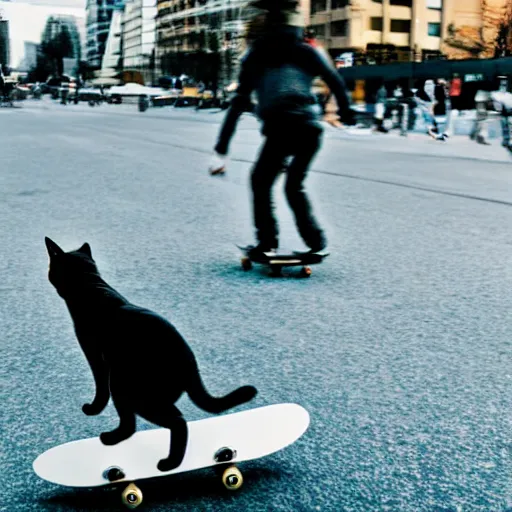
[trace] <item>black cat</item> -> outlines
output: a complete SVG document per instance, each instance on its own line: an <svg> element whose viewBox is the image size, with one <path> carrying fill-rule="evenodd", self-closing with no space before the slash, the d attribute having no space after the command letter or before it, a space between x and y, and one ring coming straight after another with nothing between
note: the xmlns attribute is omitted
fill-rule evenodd
<svg viewBox="0 0 512 512"><path fill-rule="evenodd" d="M99 415L107 405L110 395L120 418L120 424L115 430L100 434L101 442L106 445L114 445L132 436L136 429L136 414L152 423L171 430L170 452L168 457L159 461L157 466L160 471L169 471L181 465L185 452L188 438L187 422L174 404L185 391L197 406L208 412L217 414L249 401L258 393L253 386L243 386L221 398L212 397L206 390L201 379L196 360L189 346L170 322L153 312L130 303L102 279L93 260L90 246L86 243L78 250L66 253L55 243L46 236L45 241L50 258L49 271L49 280L66 303L73 321L77 338L91 368L96 383L96 392L93 402L82 407L85 415Z"/></svg>

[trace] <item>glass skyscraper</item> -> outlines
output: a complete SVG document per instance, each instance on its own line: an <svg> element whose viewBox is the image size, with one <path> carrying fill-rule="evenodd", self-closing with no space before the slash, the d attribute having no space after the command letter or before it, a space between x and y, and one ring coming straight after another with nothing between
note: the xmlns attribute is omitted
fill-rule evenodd
<svg viewBox="0 0 512 512"><path fill-rule="evenodd" d="M7 20L3 19L0 12L0 64L5 73L6 69L10 64L10 53L9 24Z"/></svg>
<svg viewBox="0 0 512 512"><path fill-rule="evenodd" d="M124 0L87 0L86 9L86 60L93 68L100 69L108 37L112 17L113 9L120 8L124 5Z"/></svg>

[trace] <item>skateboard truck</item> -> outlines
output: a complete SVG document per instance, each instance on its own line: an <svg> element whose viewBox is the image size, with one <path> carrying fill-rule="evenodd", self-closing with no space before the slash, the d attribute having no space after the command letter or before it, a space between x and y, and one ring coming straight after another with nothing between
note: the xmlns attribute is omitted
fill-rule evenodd
<svg viewBox="0 0 512 512"><path fill-rule="evenodd" d="M214 456L214 460L218 463L225 462L229 462L233 460L236 456L237 454L236 450L234 450L228 447L225 447L221 448L216 452Z"/></svg>
<svg viewBox="0 0 512 512"><path fill-rule="evenodd" d="M221 463L227 463L233 461L237 455L237 451L228 447L218 449L214 456L214 460L220 464L219 468L222 475L222 481L226 489L233 491L238 489L242 486L243 478L241 471L233 464L225 465Z"/></svg>
<svg viewBox="0 0 512 512"><path fill-rule="evenodd" d="M223 484L229 490L233 491L239 489L243 482L243 477L241 472L235 465L231 464L226 465L223 463L228 463L234 460L237 455L237 451L228 447L222 447L215 453L214 458L215 462L219 463L219 468Z"/></svg>
<svg viewBox="0 0 512 512"><path fill-rule="evenodd" d="M113 482L125 478L125 475L121 468L115 466L111 466L106 469L103 473L103 478L109 481L109 482Z"/></svg>

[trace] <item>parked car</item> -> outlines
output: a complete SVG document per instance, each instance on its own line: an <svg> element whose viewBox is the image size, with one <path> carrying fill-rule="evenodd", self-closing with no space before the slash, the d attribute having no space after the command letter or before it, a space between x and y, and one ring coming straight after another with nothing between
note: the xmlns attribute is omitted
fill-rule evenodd
<svg viewBox="0 0 512 512"><path fill-rule="evenodd" d="M4 82L3 89L3 93L0 97L0 104L3 106L8 106L12 107L16 104L13 103L21 99L18 91L17 90L17 81L10 78L6 78Z"/></svg>
<svg viewBox="0 0 512 512"><path fill-rule="evenodd" d="M72 94L76 87L76 83L72 79L72 78L66 75L61 76L63 77L58 77L50 76L42 87L43 94L50 94L53 99L57 99L61 98L63 89L64 89L63 85L65 82L68 86L69 93Z"/></svg>
<svg viewBox="0 0 512 512"><path fill-rule="evenodd" d="M101 89L84 87L77 90L73 97L73 101L77 104L81 101L88 102L92 106L99 105L107 100L104 94Z"/></svg>

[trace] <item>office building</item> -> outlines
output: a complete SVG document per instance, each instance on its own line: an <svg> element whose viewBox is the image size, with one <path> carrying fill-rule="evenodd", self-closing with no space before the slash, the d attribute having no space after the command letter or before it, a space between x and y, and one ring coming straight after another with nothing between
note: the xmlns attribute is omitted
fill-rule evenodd
<svg viewBox="0 0 512 512"><path fill-rule="evenodd" d="M18 70L24 72L28 72L34 68L37 64L37 60L38 44L34 42L24 41L24 52L23 57L20 62L18 66Z"/></svg>
<svg viewBox="0 0 512 512"><path fill-rule="evenodd" d="M103 56L105 52L106 45L109 34L113 12L117 8L123 6L123 0L87 0L86 9L86 60L92 68L99 69L101 68Z"/></svg>
<svg viewBox="0 0 512 512"><path fill-rule="evenodd" d="M0 13L0 63L5 74L5 71L10 64L10 50L9 27L9 21L3 18L1 11Z"/></svg>
<svg viewBox="0 0 512 512"><path fill-rule="evenodd" d="M212 76L212 68L219 67L218 82L225 84L230 83L237 78L240 57L245 50L245 37L246 23L250 12L247 8L248 0L158 0L156 23L157 38L156 45L156 62L162 73L175 75L183 72L204 80ZM309 6L310 0L301 0L301 7L306 24L308 22Z"/></svg>
<svg viewBox="0 0 512 512"><path fill-rule="evenodd" d="M417 61L444 56L451 58L483 57L490 56L492 46L497 33L497 24L500 17L504 15L511 0L427 0L311 0L310 24L326 47L334 58L346 52L353 52L356 57L368 63L402 60L407 61L413 60Z"/></svg>
<svg viewBox="0 0 512 512"><path fill-rule="evenodd" d="M118 6L113 9L107 38L101 61L101 68L97 75L99 77L106 78L116 76L122 68L122 30L123 8L122 6Z"/></svg>
<svg viewBox="0 0 512 512"><path fill-rule="evenodd" d="M150 69L154 61L155 44L156 34L156 17L157 13L156 0L131 0L126 2L122 17L122 61L124 70L134 71L138 71L143 75L145 83L148 83L151 79L152 70Z"/></svg>

